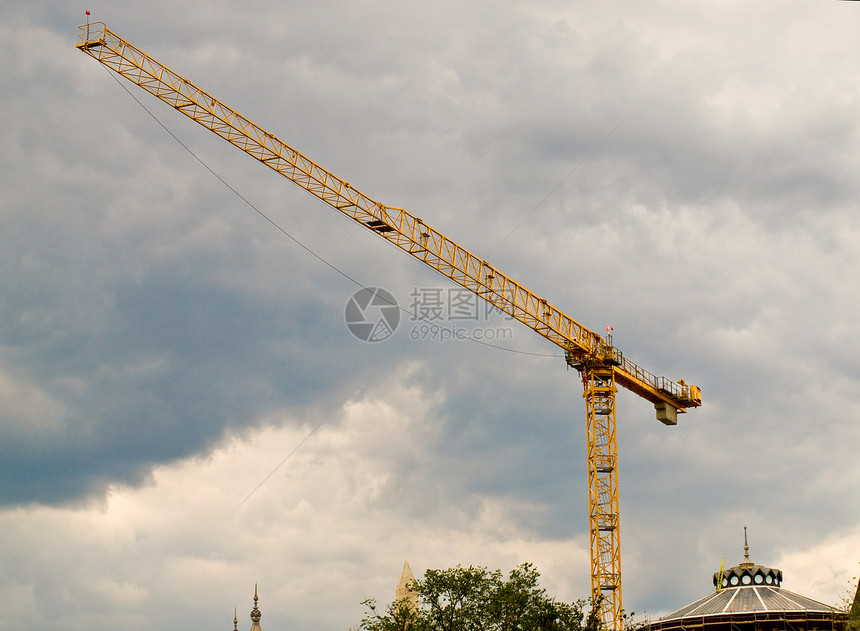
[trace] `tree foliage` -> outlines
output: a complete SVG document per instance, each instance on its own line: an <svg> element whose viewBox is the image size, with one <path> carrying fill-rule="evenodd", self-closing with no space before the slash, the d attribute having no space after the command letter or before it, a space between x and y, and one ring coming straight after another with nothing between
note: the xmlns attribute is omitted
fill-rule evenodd
<svg viewBox="0 0 860 631"><path fill-rule="evenodd" d="M540 575L533 565L525 563L510 572L506 579L499 570L490 571L482 567L457 567L444 570L428 570L422 579L415 581L410 588L419 597L417 606L406 600L394 602L383 612L379 611L374 600L365 600L366 613L356 631L599 631L600 626L596 608L592 606L586 611L588 602L583 600L567 603L551 598L539 583Z"/></svg>

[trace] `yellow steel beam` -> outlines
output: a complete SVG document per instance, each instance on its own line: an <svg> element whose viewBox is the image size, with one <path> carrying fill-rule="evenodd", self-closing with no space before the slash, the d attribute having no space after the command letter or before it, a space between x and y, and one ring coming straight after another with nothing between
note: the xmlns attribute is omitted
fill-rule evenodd
<svg viewBox="0 0 860 631"><path fill-rule="evenodd" d="M606 366L586 364L582 367L582 375L586 408L588 448L589 520L591 555L591 589L594 602L600 602L601 621L607 629L620 629L622 617L620 533L620 504L618 484L617 449L617 429L615 399L617 390L614 371Z"/></svg>

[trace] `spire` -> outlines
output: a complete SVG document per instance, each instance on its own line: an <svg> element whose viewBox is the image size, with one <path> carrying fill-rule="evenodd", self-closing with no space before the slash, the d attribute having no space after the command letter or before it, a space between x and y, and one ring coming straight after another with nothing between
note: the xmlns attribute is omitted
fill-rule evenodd
<svg viewBox="0 0 860 631"><path fill-rule="evenodd" d="M237 608L234 607L234 631L238 631L238 625Z"/></svg>
<svg viewBox="0 0 860 631"><path fill-rule="evenodd" d="M407 561L405 560L399 583L395 591L395 601L399 601L406 600L413 610L417 609L418 603L418 595L413 591L412 587L415 581L414 576Z"/></svg>
<svg viewBox="0 0 860 631"><path fill-rule="evenodd" d="M254 605L250 615L252 621L251 630L249 631L261 631L260 620L262 615L258 607L258 600L257 585L255 582Z"/></svg>

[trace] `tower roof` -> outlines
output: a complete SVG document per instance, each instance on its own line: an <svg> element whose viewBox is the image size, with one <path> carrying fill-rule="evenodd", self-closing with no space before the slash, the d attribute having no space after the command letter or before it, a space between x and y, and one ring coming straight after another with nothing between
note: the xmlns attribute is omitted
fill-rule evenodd
<svg viewBox="0 0 860 631"><path fill-rule="evenodd" d="M409 584L414 581L414 576L408 563L409 562L405 560L401 575L398 587L408 587Z"/></svg>
<svg viewBox="0 0 860 631"><path fill-rule="evenodd" d="M407 600L414 609L418 604L418 595L412 589L415 579L407 560L405 560L399 583L395 591L395 601Z"/></svg>

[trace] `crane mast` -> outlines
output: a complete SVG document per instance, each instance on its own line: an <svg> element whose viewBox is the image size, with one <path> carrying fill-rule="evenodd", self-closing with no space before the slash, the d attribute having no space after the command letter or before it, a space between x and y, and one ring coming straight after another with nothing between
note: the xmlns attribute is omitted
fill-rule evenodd
<svg viewBox="0 0 860 631"><path fill-rule="evenodd" d="M657 376L634 364L612 345L611 336L604 339L474 254L460 246L407 211L379 203L364 194L109 30L103 22L82 25L79 49L216 134L370 230L482 298L563 349L566 362L581 373L586 404L592 597L600 603L601 620L606 628L620 631L622 622L618 475L615 395L620 385L652 403L658 420L668 425L677 424L677 414L702 404L699 387Z"/></svg>

